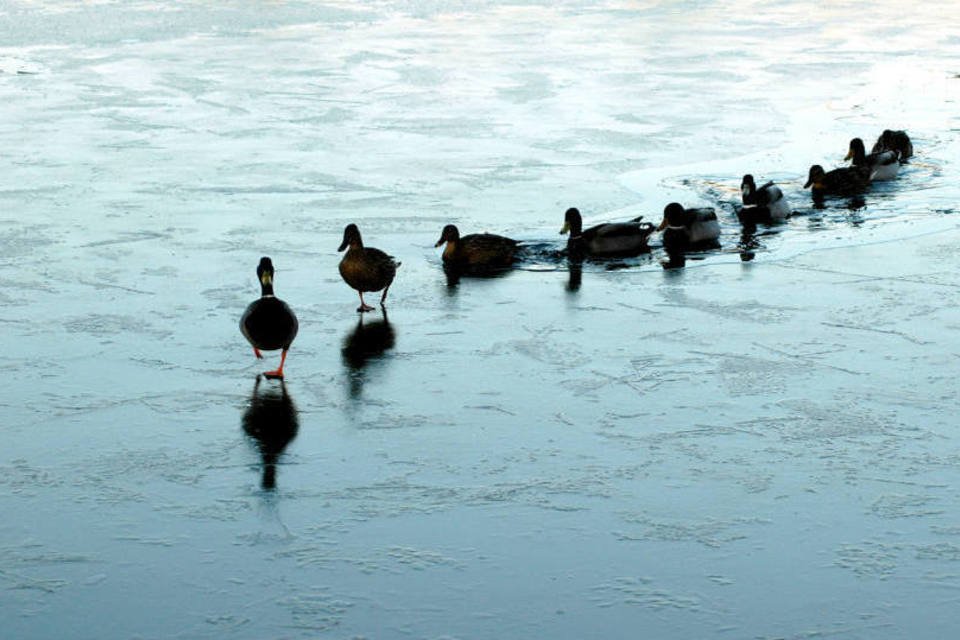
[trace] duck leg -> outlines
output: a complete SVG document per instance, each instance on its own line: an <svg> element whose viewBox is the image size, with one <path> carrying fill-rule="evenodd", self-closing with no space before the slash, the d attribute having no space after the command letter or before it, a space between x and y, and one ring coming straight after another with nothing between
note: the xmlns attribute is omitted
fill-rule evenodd
<svg viewBox="0 0 960 640"><path fill-rule="evenodd" d="M253 347L254 353L257 359L263 359L262 353L260 351L257 347Z"/></svg>
<svg viewBox="0 0 960 640"><path fill-rule="evenodd" d="M262 373L266 378L271 379L278 379L282 380L284 376L283 373L283 368L287 354L288 349L284 348L282 351L281 360L280 366L275 370Z"/></svg>
<svg viewBox="0 0 960 640"><path fill-rule="evenodd" d="M374 310L374 307L368 305L364 302L362 292L363 291L359 292L361 306L357 308L357 313L362 313Z"/></svg>
<svg viewBox="0 0 960 640"><path fill-rule="evenodd" d="M384 307L390 285L386 286L380 300L380 307Z"/></svg>

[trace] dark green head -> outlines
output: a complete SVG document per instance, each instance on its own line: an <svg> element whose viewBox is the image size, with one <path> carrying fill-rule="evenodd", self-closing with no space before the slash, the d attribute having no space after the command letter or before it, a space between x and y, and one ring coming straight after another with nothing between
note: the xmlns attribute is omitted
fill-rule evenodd
<svg viewBox="0 0 960 640"><path fill-rule="evenodd" d="M756 192L756 186L754 178L751 174L745 174L742 179L741 186L741 192L744 199L745 200Z"/></svg>
<svg viewBox="0 0 960 640"><path fill-rule="evenodd" d="M850 141L848 152L844 159L847 160L853 160L853 165L859 165L863 163L866 155L865 146L861 138L855 138Z"/></svg>
<svg viewBox="0 0 960 640"><path fill-rule="evenodd" d="M571 207L566 210L564 220L564 224L560 232L561 234L565 234L569 232L571 236L575 236L579 235L582 229L582 219L581 214L577 208Z"/></svg>
<svg viewBox="0 0 960 640"><path fill-rule="evenodd" d="M684 207L680 204L675 202L666 205L663 212L664 218L669 226L683 226L686 218Z"/></svg>
<svg viewBox="0 0 960 640"><path fill-rule="evenodd" d="M258 265L257 270L258 279L260 280L263 295L272 295L273 290L274 268L271 259L268 257L262 257Z"/></svg>

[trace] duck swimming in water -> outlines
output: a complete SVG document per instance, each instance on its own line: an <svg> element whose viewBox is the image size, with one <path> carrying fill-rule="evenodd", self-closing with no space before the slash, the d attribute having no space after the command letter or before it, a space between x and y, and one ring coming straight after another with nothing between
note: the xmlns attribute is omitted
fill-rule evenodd
<svg viewBox="0 0 960 640"><path fill-rule="evenodd" d="M913 147L911 139L905 131L901 130L896 131L887 129L882 132L872 149L872 153L878 153L884 151L894 151L898 152L900 161L903 162L913 156Z"/></svg>
<svg viewBox="0 0 960 640"><path fill-rule="evenodd" d="M240 330L253 347L255 355L258 359L263 358L261 351L282 350L280 366L276 370L264 372L265 377L283 380L283 369L287 353L298 331L298 321L294 313L286 303L275 297L273 290L274 268L269 257L262 257L257 268L257 274L261 284L261 298L249 304L240 320Z"/></svg>
<svg viewBox="0 0 960 640"><path fill-rule="evenodd" d="M870 171L868 167L853 166L834 169L826 173L821 165L812 165L809 171L808 179L803 188L811 188L812 194L815 199L820 198L825 195L852 195L861 193L869 187L870 181Z"/></svg>
<svg viewBox="0 0 960 640"><path fill-rule="evenodd" d="M670 203L664 209L664 217L658 229L662 231L663 245L668 252L686 249L693 245L704 245L716 242L720 235L721 230L714 208L692 208L686 209L678 203Z"/></svg>
<svg viewBox="0 0 960 640"><path fill-rule="evenodd" d="M770 181L757 188L752 174L745 174L742 179L741 190L743 206L737 215L742 224L770 224L783 221L791 215L791 209L780 188Z"/></svg>
<svg viewBox="0 0 960 640"><path fill-rule="evenodd" d="M379 303L383 308L388 291L394 279L397 268L402 264L378 248L364 247L358 226L351 223L345 227L343 240L337 251L348 250L339 264L339 271L344 281L359 293L361 304L356 311L361 313L374 310L374 307L367 305L363 299L363 293L384 290Z"/></svg>
<svg viewBox="0 0 960 640"><path fill-rule="evenodd" d="M850 141L848 152L844 160L852 160L853 166L869 168L870 174L870 181L876 181L889 180L895 178L900 166L898 151L889 150L881 151L867 155L863 141L859 138L855 138Z"/></svg>
<svg viewBox="0 0 960 640"><path fill-rule="evenodd" d="M487 233L466 235L461 237L458 229L455 225L449 224L443 228L440 238L434 247L445 245L442 255L444 266L466 274L480 274L494 272L510 267L516 258L518 241L503 236Z"/></svg>
<svg viewBox="0 0 960 640"><path fill-rule="evenodd" d="M582 218L578 208L569 208L565 213L565 221L560 233L569 235L567 246L571 256L629 256L638 255L649 251L648 238L657 228L650 223L641 223L642 216L628 222L616 223L604 223L590 227L586 230L582 229Z"/></svg>

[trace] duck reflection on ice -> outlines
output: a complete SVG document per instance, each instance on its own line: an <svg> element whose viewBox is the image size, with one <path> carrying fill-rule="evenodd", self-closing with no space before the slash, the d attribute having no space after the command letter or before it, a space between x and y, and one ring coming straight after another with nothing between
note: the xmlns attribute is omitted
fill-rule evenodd
<svg viewBox="0 0 960 640"><path fill-rule="evenodd" d="M365 375L365 368L371 360L376 360L386 351L393 348L395 343L395 332L384 309L382 320L368 321L361 315L356 326L344 339L342 351L343 362L349 370L350 378L350 398L359 398L361 394Z"/></svg>
<svg viewBox="0 0 960 640"><path fill-rule="evenodd" d="M664 270L668 270L669 271L683 269L686 263L686 257L684 251L680 250L676 251L666 251L666 259L661 259L660 263Z"/></svg>
<svg viewBox="0 0 960 640"><path fill-rule="evenodd" d="M276 485L276 462L290 442L296 437L299 427L298 412L281 379L278 392L275 387L264 393L260 393L261 376L257 375L249 404L241 419L244 432L256 443L262 458L263 467L262 486L263 490L273 490Z"/></svg>
<svg viewBox="0 0 960 640"><path fill-rule="evenodd" d="M755 226L744 225L738 246L738 252L742 262L750 262L755 258L756 252L761 246L761 245L755 234L757 230Z"/></svg>
<svg viewBox="0 0 960 640"><path fill-rule="evenodd" d="M499 268L466 270L455 266L444 265L444 272L449 293L455 292L462 278L479 279L493 279L507 276L514 271L510 267Z"/></svg>

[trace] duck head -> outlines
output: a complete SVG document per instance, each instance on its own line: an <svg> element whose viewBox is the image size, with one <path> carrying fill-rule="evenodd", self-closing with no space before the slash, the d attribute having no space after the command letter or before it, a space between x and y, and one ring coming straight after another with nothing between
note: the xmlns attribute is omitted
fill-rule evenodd
<svg viewBox="0 0 960 640"><path fill-rule="evenodd" d="M440 239L435 243L435 247L439 247L445 243L456 243L460 238L459 230L455 225L449 224L443 228Z"/></svg>
<svg viewBox="0 0 960 640"><path fill-rule="evenodd" d="M338 252L342 252L348 247L358 247L362 248L363 244L359 230L356 224L351 223L345 227L342 242L338 249Z"/></svg>
<svg viewBox="0 0 960 640"><path fill-rule="evenodd" d="M754 179L751 174L745 174L742 179L741 188L742 199L744 204L753 204L754 196L756 192L756 187Z"/></svg>
<svg viewBox="0 0 960 640"><path fill-rule="evenodd" d="M820 181L825 174L824 169L819 165L812 165L809 171L808 178L803 188L809 188L813 185L815 189L819 187Z"/></svg>
<svg viewBox="0 0 960 640"><path fill-rule="evenodd" d="M262 257L257 268L257 274L261 284L262 292L264 296L273 294L273 288L274 268L271 259L268 257Z"/></svg>
<svg viewBox="0 0 960 640"><path fill-rule="evenodd" d="M671 226L684 226L685 218L685 210L681 204L674 202L665 206L663 214L666 225Z"/></svg>
<svg viewBox="0 0 960 640"><path fill-rule="evenodd" d="M864 162L866 153L865 150L865 146L861 138L855 138L850 141L848 152L844 159L845 160L853 160L853 165L859 165Z"/></svg>
<svg viewBox="0 0 960 640"><path fill-rule="evenodd" d="M582 229L582 218L578 208L572 207L566 210L564 220L564 224L559 234L571 233L571 237L579 236Z"/></svg>

